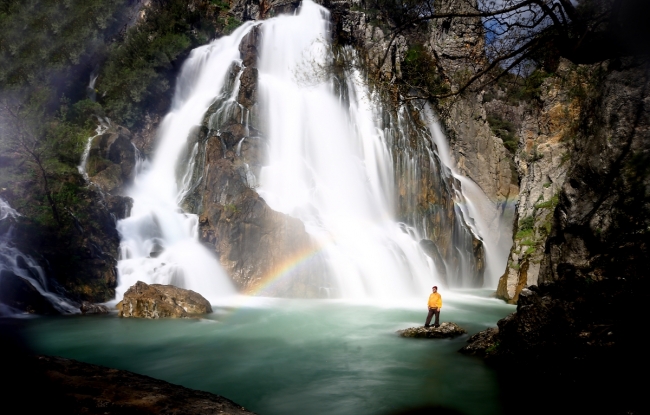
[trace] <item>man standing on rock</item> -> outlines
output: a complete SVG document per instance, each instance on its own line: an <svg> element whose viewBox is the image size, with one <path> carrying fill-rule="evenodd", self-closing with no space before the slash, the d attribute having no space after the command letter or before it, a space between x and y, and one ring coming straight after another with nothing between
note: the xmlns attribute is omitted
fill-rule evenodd
<svg viewBox="0 0 650 415"><path fill-rule="evenodd" d="M424 328L429 328L431 320L435 313L435 320L434 327L440 327L439 320L440 310L442 306L442 302L441 295L437 291L437 286L432 286L432 293L429 297L428 302L428 309L429 309Z"/></svg>

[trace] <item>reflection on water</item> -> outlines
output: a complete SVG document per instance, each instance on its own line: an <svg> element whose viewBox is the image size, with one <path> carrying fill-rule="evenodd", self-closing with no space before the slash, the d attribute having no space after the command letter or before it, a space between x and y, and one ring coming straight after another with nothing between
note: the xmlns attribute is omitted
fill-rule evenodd
<svg viewBox="0 0 650 415"><path fill-rule="evenodd" d="M501 414L495 374L479 359L457 354L469 335L452 340L403 339L394 334L397 329L424 324L427 294L411 304L358 304L331 300L313 301L243 298L240 307L216 307L214 313L202 320L155 320L119 319L116 315L35 319L29 322L27 333L32 346L39 352L132 371L193 388L220 394L262 415L313 414L384 414L397 409L422 405L439 404L458 409L467 414ZM444 305L440 320L457 322L472 334L498 321L514 308L487 296L487 290L452 293L443 292Z"/></svg>

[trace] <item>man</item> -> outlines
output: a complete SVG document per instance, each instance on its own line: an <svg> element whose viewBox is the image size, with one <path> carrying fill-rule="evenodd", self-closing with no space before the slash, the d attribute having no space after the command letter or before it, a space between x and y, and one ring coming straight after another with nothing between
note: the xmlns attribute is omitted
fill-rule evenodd
<svg viewBox="0 0 650 415"><path fill-rule="evenodd" d="M428 315L424 327L426 328L430 327L430 322L434 314L435 316L434 328L440 327L439 320L440 310L442 306L442 302L441 295L437 291L437 286L432 286L432 293L429 297L428 302Z"/></svg>

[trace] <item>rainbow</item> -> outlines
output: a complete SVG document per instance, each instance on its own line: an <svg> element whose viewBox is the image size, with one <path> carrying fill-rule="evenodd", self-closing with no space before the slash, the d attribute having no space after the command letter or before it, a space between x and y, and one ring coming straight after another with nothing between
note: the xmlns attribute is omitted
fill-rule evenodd
<svg viewBox="0 0 650 415"><path fill-rule="evenodd" d="M262 296L265 292L270 292L281 283L292 276L296 270L307 265L318 257L318 255L334 242L334 238L331 236L325 240L319 241L307 248L299 250L292 255L288 257L278 265L274 267L266 273L256 285L244 291L244 294L252 296Z"/></svg>

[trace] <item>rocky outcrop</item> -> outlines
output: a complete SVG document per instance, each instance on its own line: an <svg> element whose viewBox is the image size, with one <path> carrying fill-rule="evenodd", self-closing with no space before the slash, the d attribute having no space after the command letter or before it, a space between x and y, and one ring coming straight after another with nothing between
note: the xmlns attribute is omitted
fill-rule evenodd
<svg viewBox="0 0 650 415"><path fill-rule="evenodd" d="M485 357L495 351L498 346L497 337L499 332L498 328L489 328L473 335L467 340L468 344L459 350L464 354Z"/></svg>
<svg viewBox="0 0 650 415"><path fill-rule="evenodd" d="M491 121L495 124L512 128L519 140L515 161L521 180L514 240L509 256L507 269L501 278L497 290L497 296L511 303L516 303L519 293L523 288L537 284L546 240L551 231L553 214L558 202L559 192L565 182L572 150L571 142L576 134L581 106L580 91L586 87L589 74L596 68L578 67L562 60L554 75L538 73L545 78L538 88L538 98L528 101L522 101L516 106L508 103L502 90L494 93L498 97L485 104Z"/></svg>
<svg viewBox="0 0 650 415"><path fill-rule="evenodd" d="M490 359L508 370L526 367L517 380L529 390L552 382L559 391L570 390L572 402L580 402L587 410L599 413L643 413L647 408L644 390L636 380L645 375L649 358L638 338L639 328L644 326L644 308L649 299L650 287L645 263L650 245L650 200L649 196L650 174L646 160L650 150L649 69L647 62L624 59L601 64L582 100L578 125L571 147L571 158L565 181L560 190L540 269L539 284L520 291L516 313L498 321L497 345ZM606 394L618 397L617 402L604 402L599 398ZM511 390L514 396L522 392L520 388Z"/></svg>
<svg viewBox="0 0 650 415"><path fill-rule="evenodd" d="M131 141L132 137L131 133L124 127L111 125L106 132L94 138L91 144L90 150L86 164L86 171L91 181L100 187L105 193L118 194L124 189L124 187L130 184L135 176L135 169L138 156L138 151Z"/></svg>
<svg viewBox="0 0 650 415"><path fill-rule="evenodd" d="M134 373L57 357L38 356L29 358L29 364L24 366L23 370L27 370L31 379L36 381L39 386L43 386L40 402L21 403L14 402L30 412L38 413L49 411L73 414L104 414L108 413L123 414L144 414L161 413L251 415L254 414L241 406L221 396L176 385L160 380ZM12 401L15 397L7 397Z"/></svg>
<svg viewBox="0 0 650 415"><path fill-rule="evenodd" d="M213 312L211 306L206 299L196 292L169 285L149 284L139 281L126 291L122 300L116 305L119 317L146 318L150 319L165 318L185 318Z"/></svg>
<svg viewBox="0 0 650 415"><path fill-rule="evenodd" d="M439 327L415 327L397 331L397 332L401 337L418 338L452 338L466 333L466 330L462 328L455 323L449 322L442 322Z"/></svg>

